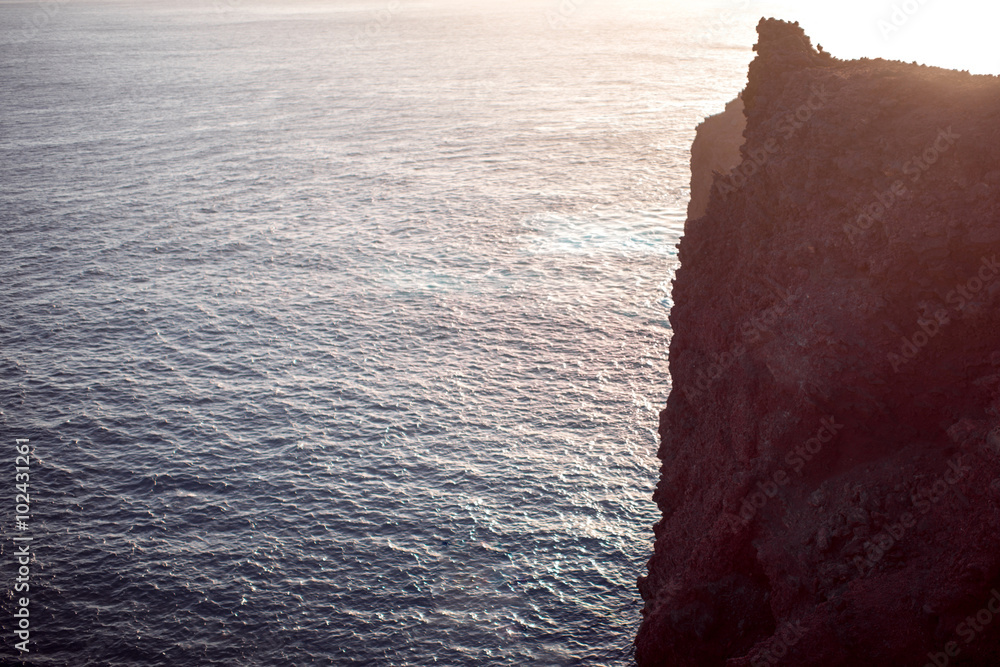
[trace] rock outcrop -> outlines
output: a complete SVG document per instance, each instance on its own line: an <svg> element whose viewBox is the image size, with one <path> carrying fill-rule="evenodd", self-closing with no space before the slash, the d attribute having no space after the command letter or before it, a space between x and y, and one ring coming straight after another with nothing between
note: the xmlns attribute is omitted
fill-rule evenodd
<svg viewBox="0 0 1000 667"><path fill-rule="evenodd" d="M746 125L742 100L739 96L728 104L723 112L707 118L698 126L696 136L691 149L691 172L692 176L691 193L688 209L688 218L693 219L700 218L705 214L715 173L728 173L741 163L740 147L743 143L743 135Z"/></svg>
<svg viewBox="0 0 1000 667"><path fill-rule="evenodd" d="M738 166L715 176L694 151L692 197L674 289L670 365L673 387L660 421L662 473L654 498L663 514L655 529L655 551L638 585L646 606L635 649L638 664L671 666L1000 665L1000 78L881 60L840 61L814 48L797 24L763 19L742 100L746 122ZM718 123L705 123L696 142L722 151L727 135L702 137ZM693 200L708 187L705 205Z"/></svg>

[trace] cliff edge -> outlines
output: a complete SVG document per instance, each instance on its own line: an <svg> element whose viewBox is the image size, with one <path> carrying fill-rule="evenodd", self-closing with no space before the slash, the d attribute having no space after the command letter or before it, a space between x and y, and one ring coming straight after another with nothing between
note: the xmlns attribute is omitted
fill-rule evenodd
<svg viewBox="0 0 1000 667"><path fill-rule="evenodd" d="M670 366L673 388L660 419L662 474L654 496L662 514L647 575L639 580L645 615L634 646L639 665L699 666L1000 665L1000 78L881 60L841 61L815 48L797 24L763 19L742 102L745 127L738 138L732 122L703 124L696 141L723 155L738 147L738 164L720 169L693 151L692 197L674 288Z"/></svg>

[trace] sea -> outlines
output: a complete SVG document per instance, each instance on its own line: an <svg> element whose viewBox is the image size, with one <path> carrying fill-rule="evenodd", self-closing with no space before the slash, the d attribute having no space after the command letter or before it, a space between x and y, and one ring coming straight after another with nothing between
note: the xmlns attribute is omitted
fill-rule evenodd
<svg viewBox="0 0 1000 667"><path fill-rule="evenodd" d="M69 666L181 665L627 665L642 613L636 582L652 552L658 413L668 398L669 295L689 192L689 150L696 125L743 89L759 14L744 0L702 7L693 3L595 0L256 2L61 1L0 3L0 472L0 663ZM28 460L16 461L17 438L30 440Z"/></svg>

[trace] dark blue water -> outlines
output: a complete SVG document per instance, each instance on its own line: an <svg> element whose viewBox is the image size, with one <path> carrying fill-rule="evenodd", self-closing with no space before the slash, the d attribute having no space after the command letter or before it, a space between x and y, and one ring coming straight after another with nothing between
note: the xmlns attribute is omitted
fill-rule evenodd
<svg viewBox="0 0 1000 667"><path fill-rule="evenodd" d="M635 582L651 549L657 413L668 393L669 289L687 199L688 149L696 123L739 90L750 51L717 47L695 20L660 10L581 4L563 24L550 21L557 3L502 7L393 3L364 5L254 4L235 1L213 5L34 3L0 5L0 402L0 470L13 470L13 437L29 437L32 445L31 662L46 665L619 665L627 662L640 608ZM5 604L0 614L4 665L13 661L13 475L0 479Z"/></svg>

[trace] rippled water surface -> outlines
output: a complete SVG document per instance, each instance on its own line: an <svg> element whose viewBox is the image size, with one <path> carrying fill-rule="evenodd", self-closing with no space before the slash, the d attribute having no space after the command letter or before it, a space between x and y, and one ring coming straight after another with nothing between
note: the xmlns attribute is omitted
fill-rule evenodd
<svg viewBox="0 0 1000 667"><path fill-rule="evenodd" d="M695 124L740 89L750 51L718 43L701 18L636 6L627 11L593 0L554 22L561 4L254 4L234 1L198 5L54 3L0 4L0 240L2 455L13 461L13 437L32 439L32 643L35 665L626 665L641 609L634 583L651 550L656 416L668 393L669 287L687 199L688 151ZM12 509L2 509L6 598L0 622L5 638L11 634Z"/></svg>

